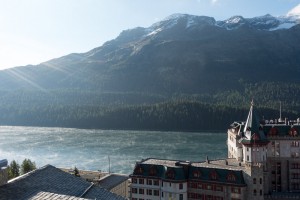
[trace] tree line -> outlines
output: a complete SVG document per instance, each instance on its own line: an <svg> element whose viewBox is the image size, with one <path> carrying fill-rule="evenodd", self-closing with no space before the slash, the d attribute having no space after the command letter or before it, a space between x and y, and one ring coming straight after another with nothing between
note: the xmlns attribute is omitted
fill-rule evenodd
<svg viewBox="0 0 300 200"><path fill-rule="evenodd" d="M17 162L15 160L11 161L11 162L8 167L8 178L9 180L19 176L27 173L36 169L36 164L29 159L24 159L21 165Z"/></svg>

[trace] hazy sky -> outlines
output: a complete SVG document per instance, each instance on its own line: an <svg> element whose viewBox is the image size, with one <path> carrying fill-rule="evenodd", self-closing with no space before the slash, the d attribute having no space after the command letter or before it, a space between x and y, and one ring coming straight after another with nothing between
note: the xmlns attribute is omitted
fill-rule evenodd
<svg viewBox="0 0 300 200"><path fill-rule="evenodd" d="M85 52L101 45L105 42L118 36L121 31L139 26L146 27L174 13L184 13L188 14L212 16L217 20L223 20L235 15L241 15L245 17L253 17L267 14L271 14L275 16L284 15L294 7L300 4L300 0L0 0L0 69L31 64L37 64L44 61L71 53L78 53Z"/></svg>

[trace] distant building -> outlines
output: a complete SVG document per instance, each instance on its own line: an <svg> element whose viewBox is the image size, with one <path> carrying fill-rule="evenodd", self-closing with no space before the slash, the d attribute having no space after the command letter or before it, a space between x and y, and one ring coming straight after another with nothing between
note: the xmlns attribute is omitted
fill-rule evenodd
<svg viewBox="0 0 300 200"><path fill-rule="evenodd" d="M8 161L5 159L1 160L0 161L0 186L6 184L8 180L8 173L7 169L8 165Z"/></svg>
<svg viewBox="0 0 300 200"><path fill-rule="evenodd" d="M32 199L74 199L78 200L85 199L110 200L121 200L126 199L122 197L112 193L107 190L92 183L88 182L81 178L70 174L65 172L50 165L48 165L36 170L35 170L11 180L6 184L0 186L0 200Z"/></svg>
<svg viewBox="0 0 300 200"><path fill-rule="evenodd" d="M252 199L260 200L267 199L283 199L300 198L300 139L299 135L300 127L300 120L291 121L278 119L280 120L259 121L255 113L253 102L252 102L246 122L234 122L228 130L228 158L220 160L209 160L198 162L181 161L157 159L149 158L137 163L132 174L130 176L132 180L131 189L131 200L149 199L154 200L191 200L195 199L216 200L222 200L229 199L233 200Z"/></svg>
<svg viewBox="0 0 300 200"><path fill-rule="evenodd" d="M78 170L79 174L80 177L87 181L94 183L94 184L106 189L111 192L125 198L128 198L129 190L129 176L124 174L111 173L98 171L82 170ZM74 175L74 169L59 168L62 170L69 173Z"/></svg>
<svg viewBox="0 0 300 200"><path fill-rule="evenodd" d="M118 174L112 173L114 174L108 174L100 179L100 180L95 183L111 192L120 196L128 198L129 191L128 179L129 179L128 175Z"/></svg>

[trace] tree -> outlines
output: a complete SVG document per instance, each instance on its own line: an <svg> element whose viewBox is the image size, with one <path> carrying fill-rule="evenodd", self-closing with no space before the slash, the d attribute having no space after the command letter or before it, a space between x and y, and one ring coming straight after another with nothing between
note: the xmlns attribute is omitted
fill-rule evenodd
<svg viewBox="0 0 300 200"><path fill-rule="evenodd" d="M33 163L30 159L24 159L21 166L21 174L23 174L27 173L36 169L36 165L34 161Z"/></svg>
<svg viewBox="0 0 300 200"><path fill-rule="evenodd" d="M19 176L20 174L20 165L14 160L13 160L8 167L8 178L11 179Z"/></svg>
<svg viewBox="0 0 300 200"><path fill-rule="evenodd" d="M80 177L79 171L75 165L74 171L74 175L78 177Z"/></svg>

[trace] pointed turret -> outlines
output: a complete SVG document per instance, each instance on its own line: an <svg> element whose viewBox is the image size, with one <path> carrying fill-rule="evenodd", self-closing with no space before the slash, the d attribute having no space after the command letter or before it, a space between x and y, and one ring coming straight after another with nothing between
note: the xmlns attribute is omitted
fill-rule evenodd
<svg viewBox="0 0 300 200"><path fill-rule="evenodd" d="M254 104L253 100L252 100L249 112L245 126L243 131L244 135L244 137L243 141L247 142L245 143L258 142L263 142L267 141L267 140L263 131L260 124L254 108Z"/></svg>
<svg viewBox="0 0 300 200"><path fill-rule="evenodd" d="M259 122L258 118L255 112L253 100L252 100L248 116L243 132L243 137L241 142L243 146L243 161L249 163L262 163L266 161L266 150L265 152L266 147L269 142L266 137Z"/></svg>

